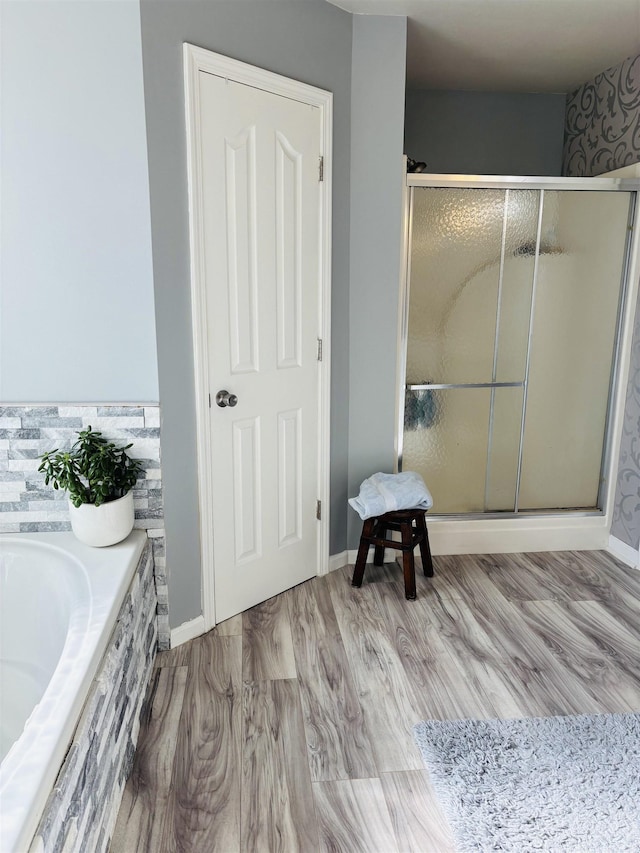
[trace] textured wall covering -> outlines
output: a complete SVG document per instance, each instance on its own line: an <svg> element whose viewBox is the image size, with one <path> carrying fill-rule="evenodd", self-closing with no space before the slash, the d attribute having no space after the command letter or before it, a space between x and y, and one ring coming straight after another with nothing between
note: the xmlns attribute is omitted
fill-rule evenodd
<svg viewBox="0 0 640 853"><path fill-rule="evenodd" d="M640 161L640 55L627 59L618 65L603 72L581 86L567 97L563 167L563 174L567 176L596 176Z"/></svg>
<svg viewBox="0 0 640 853"><path fill-rule="evenodd" d="M170 638L163 510L162 479L160 463L160 411L158 406L127 405L109 406L75 404L70 406L48 405L0 406L0 533L70 530L67 494L44 484L44 475L38 472L39 454L55 448L66 449L76 440L78 431L90 425L110 440L122 445L134 442L129 454L143 462L143 470L134 489L135 527L145 529L153 544L158 605L158 624L159 648L168 649Z"/></svg>
<svg viewBox="0 0 640 853"><path fill-rule="evenodd" d="M156 604L151 546L147 544L120 612L99 672L93 684L70 747L46 806L31 849L35 853L82 852L105 853L109 846L125 784L131 769L137 741L143 704L151 676L157 643L155 610Z"/></svg>
<svg viewBox="0 0 640 853"><path fill-rule="evenodd" d="M616 492L611 532L614 537L636 549L640 547L640 306L636 314L629 380L625 408L625 412L619 459Z"/></svg>

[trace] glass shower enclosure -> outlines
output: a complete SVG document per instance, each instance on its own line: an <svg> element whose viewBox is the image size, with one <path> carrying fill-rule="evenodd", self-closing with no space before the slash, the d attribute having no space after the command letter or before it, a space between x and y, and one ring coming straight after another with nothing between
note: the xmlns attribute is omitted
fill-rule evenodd
<svg viewBox="0 0 640 853"><path fill-rule="evenodd" d="M608 435L625 296L630 238L637 195L617 179L487 179L483 182L449 176L410 176L408 195L408 256L401 357L405 383L399 406L398 470L418 470L435 498L432 514L458 516L570 511L585 513L602 512L609 447Z"/></svg>

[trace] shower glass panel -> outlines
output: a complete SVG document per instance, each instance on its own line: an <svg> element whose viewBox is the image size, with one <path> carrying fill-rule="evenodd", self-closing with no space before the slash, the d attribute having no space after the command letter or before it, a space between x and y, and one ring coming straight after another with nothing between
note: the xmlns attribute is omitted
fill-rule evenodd
<svg viewBox="0 0 640 853"><path fill-rule="evenodd" d="M434 513L452 514L597 507L620 298L620 288L626 252L630 193L507 189L412 187L411 211L404 427L400 468L421 472L434 496Z"/></svg>
<svg viewBox="0 0 640 853"><path fill-rule="evenodd" d="M517 479L524 390L523 387L492 389L492 404L489 430L490 442L486 459L486 478L485 499L483 510L490 511L513 511L516 499Z"/></svg>
<svg viewBox="0 0 640 853"><path fill-rule="evenodd" d="M419 391L425 415L404 431L405 457L412 461L405 469L422 473L435 500L438 495L438 512L483 512L485 497L485 467L487 455L489 430L490 388L460 389Z"/></svg>
<svg viewBox="0 0 640 853"><path fill-rule="evenodd" d="M597 507L619 299L627 232L629 194L624 192L548 192L544 193L543 234L537 272L519 502L520 509Z"/></svg>
<svg viewBox="0 0 640 853"><path fill-rule="evenodd" d="M493 381L523 381L526 369L528 342L528 329L534 276L540 202L540 192L528 190L505 190L504 240L501 257L501 285L495 329L496 368Z"/></svg>

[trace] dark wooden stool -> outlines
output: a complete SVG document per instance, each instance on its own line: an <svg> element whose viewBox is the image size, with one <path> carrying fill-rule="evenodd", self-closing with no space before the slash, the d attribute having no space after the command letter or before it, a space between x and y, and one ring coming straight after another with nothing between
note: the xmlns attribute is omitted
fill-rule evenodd
<svg viewBox="0 0 640 853"><path fill-rule="evenodd" d="M425 518L425 510L408 509L389 512L380 516L368 518L364 522L351 586L360 587L363 579L369 547L374 546L374 565L383 565L385 547L403 551L403 566L406 600L416 600L415 568L414 563L414 547L419 544L423 566L424 576L433 577L433 566ZM401 541L386 539L387 530L400 531Z"/></svg>

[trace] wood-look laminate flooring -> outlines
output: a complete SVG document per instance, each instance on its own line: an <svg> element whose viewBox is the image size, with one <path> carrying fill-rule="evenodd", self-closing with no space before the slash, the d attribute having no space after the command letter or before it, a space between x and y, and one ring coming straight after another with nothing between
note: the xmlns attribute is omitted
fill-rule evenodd
<svg viewBox="0 0 640 853"><path fill-rule="evenodd" d="M308 581L220 625L202 637L158 656L132 774L126 787L110 852L253 853L416 851L423 853L451 853L453 844L412 737L412 725L423 719L512 717L640 711L640 573L624 566L602 551L435 557L432 580L417 572L418 600L406 602L401 569L394 564L367 568L361 589L350 587L351 566Z"/></svg>

